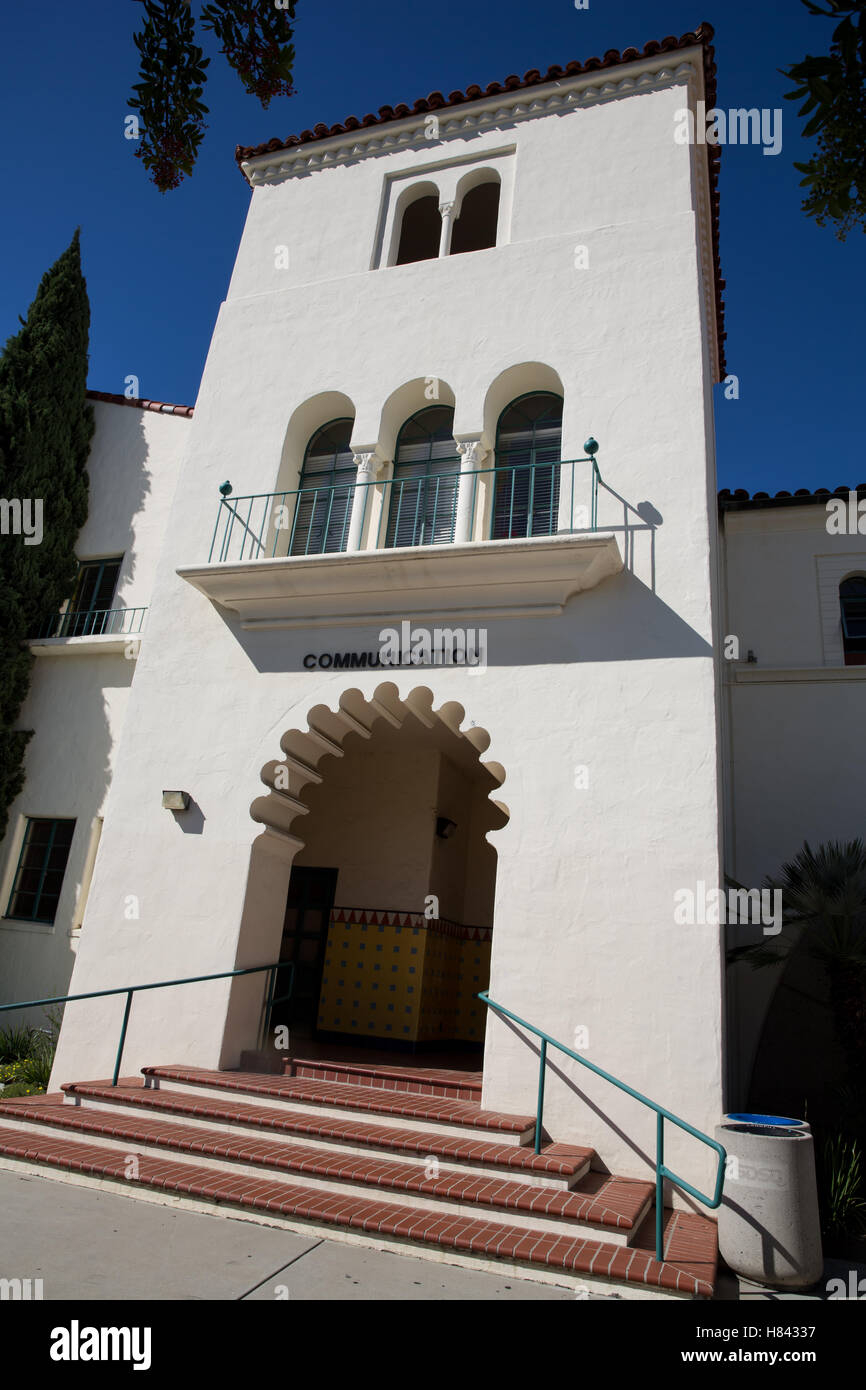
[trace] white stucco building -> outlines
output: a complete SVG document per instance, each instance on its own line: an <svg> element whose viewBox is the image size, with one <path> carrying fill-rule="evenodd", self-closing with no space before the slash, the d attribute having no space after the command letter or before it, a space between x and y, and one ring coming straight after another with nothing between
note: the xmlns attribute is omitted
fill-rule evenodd
<svg viewBox="0 0 866 1390"><path fill-rule="evenodd" d="M100 399L91 469L91 516L78 542L81 561L121 564L94 580L63 631L41 641L24 726L36 729L0 859L2 1000L89 991L295 959L294 1027L300 1037L426 1050L483 1046L483 1106L504 1111L534 1109L538 1059L521 1035L474 1000L488 984L492 998L706 1131L745 1092L766 1000L740 977L726 1006L723 928L675 921L676 893L733 878L755 887L803 842L854 834L862 777L847 741L819 743L814 731L853 726L866 674L840 624L840 585L866 572L866 536L828 534L824 498L716 500L712 385L724 377L715 149L674 140L677 110L714 98L714 68L706 34L394 109L238 154L253 196L194 411ZM136 996L123 1070L161 1062L225 1068L274 1043L262 975ZM655 1138L653 1115L570 1062L548 1073L545 1125L559 1140L590 1143L617 1172L642 1175ZM68 1005L52 1084L111 1074L123 999ZM707 1184L713 1157L672 1130L667 1162ZM468 642L471 663L435 660L421 639L442 629ZM386 669L387 631L405 634L423 660ZM145 621L91 622L75 614L146 608ZM188 794L187 810L164 807L167 788Z"/></svg>

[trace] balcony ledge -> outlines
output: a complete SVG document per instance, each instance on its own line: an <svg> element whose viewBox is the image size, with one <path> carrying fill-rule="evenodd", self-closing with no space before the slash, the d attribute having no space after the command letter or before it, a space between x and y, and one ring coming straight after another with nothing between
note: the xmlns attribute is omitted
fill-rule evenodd
<svg viewBox="0 0 866 1390"><path fill-rule="evenodd" d="M239 614L244 629L325 627L417 616L452 620L478 618L558 615L573 595L592 588L623 569L623 559L614 533L591 532L536 538L281 558L178 568L177 574L214 602Z"/></svg>
<svg viewBox="0 0 866 1390"><path fill-rule="evenodd" d="M126 653L131 643L136 643L136 651L141 639L141 633L135 633L124 636L117 634L96 634L57 638L42 638L29 640L28 645L35 656L70 656L122 654Z"/></svg>

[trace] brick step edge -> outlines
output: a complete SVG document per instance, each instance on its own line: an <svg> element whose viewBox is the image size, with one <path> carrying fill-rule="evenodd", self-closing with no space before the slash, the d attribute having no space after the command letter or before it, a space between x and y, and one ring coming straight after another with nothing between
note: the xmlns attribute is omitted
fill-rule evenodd
<svg viewBox="0 0 866 1390"><path fill-rule="evenodd" d="M176 1091L146 1088L139 1078L123 1078L115 1089L108 1082L66 1083L61 1090L71 1098L129 1104L151 1110L271 1130L279 1134L301 1134L335 1143L352 1143L367 1148L385 1149L389 1154L404 1153L508 1169L511 1173L543 1174L551 1178L569 1179L582 1173L596 1158L594 1149L568 1145L549 1144L537 1156L532 1148L498 1144L494 1139L462 1137L395 1128L352 1118L333 1118L305 1112L282 1111L273 1107L258 1107L228 1094L225 1099Z"/></svg>
<svg viewBox="0 0 866 1390"><path fill-rule="evenodd" d="M328 1061L320 1059L288 1058L283 1069L285 1075L303 1077L316 1077L323 1080L339 1081L351 1079L351 1083L369 1086L378 1089L401 1091L462 1100L480 1102L482 1083L479 1073L466 1073L445 1069L380 1066L358 1062L349 1063Z"/></svg>
<svg viewBox="0 0 866 1390"><path fill-rule="evenodd" d="M116 1182L130 1194L139 1187L295 1221L307 1221L495 1260L576 1275L660 1289L690 1297L711 1298L714 1289L716 1260L709 1247L707 1233L686 1227L684 1239L678 1227L689 1220L683 1213L671 1213L666 1224L667 1259L658 1263L648 1251L633 1247L614 1246L586 1238L498 1225L472 1218L439 1214L389 1202L340 1195L140 1156L137 1180L127 1178L125 1156L99 1146L40 1136L0 1127L0 1157ZM708 1226L704 1218L692 1218Z"/></svg>
<svg viewBox="0 0 866 1390"><path fill-rule="evenodd" d="M535 1116L486 1111L476 1104L447 1097L424 1096L407 1092L380 1090L367 1086L307 1078L248 1073L216 1071L167 1065L142 1067L142 1072L146 1079L161 1080L303 1104L330 1106L350 1110L358 1110L400 1118L485 1130L526 1141L534 1134Z"/></svg>
<svg viewBox="0 0 866 1390"><path fill-rule="evenodd" d="M22 1120L98 1142L100 1138L190 1154L260 1168L263 1175L301 1180L306 1176L376 1189L389 1195L405 1193L475 1207L478 1211L505 1212L632 1232L644 1218L655 1191L651 1182L593 1175L597 1190L584 1192L527 1185L511 1178L447 1170L429 1178L418 1165L380 1157L368 1158L257 1137L235 1137L224 1131L193 1127L174 1119L112 1115L104 1110L57 1104L31 1104L24 1097L11 1100L6 1114L13 1124Z"/></svg>

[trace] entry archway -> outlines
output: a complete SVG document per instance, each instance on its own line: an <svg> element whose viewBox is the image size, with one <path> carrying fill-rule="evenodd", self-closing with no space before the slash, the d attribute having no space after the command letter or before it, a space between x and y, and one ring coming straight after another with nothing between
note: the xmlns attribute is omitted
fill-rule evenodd
<svg viewBox="0 0 866 1390"><path fill-rule="evenodd" d="M399 1050L480 1050L487 1014L475 996L487 986L493 937L496 853L486 837L508 821L508 808L493 795L506 777L501 764L480 760L491 740L485 729L465 725L465 708L453 701L435 709L432 690L420 685L402 699L395 683L385 681L368 698L355 688L342 693L336 710L320 704L309 711L306 729L289 728L279 741L284 757L266 763L260 775L268 791L252 803L251 816L265 828L253 846L239 941L238 964L278 959L294 963L294 1000L290 1007L263 1020L261 986L256 1007L246 981L238 981L226 1029L226 1056L261 1046L279 1022L289 1024L292 1051L305 1038Z"/></svg>

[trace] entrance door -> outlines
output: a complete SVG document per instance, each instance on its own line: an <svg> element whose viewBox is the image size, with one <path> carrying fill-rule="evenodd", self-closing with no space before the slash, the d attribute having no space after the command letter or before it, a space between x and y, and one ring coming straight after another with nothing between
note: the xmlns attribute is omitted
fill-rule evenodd
<svg viewBox="0 0 866 1390"><path fill-rule="evenodd" d="M292 868L288 892L280 954L281 963L294 963L294 981L288 968L278 970L274 994L277 1001L291 990L289 999L273 1004L270 1026L287 1025L293 1031L309 1038L315 1031L330 911L334 903L338 869L305 867Z"/></svg>

